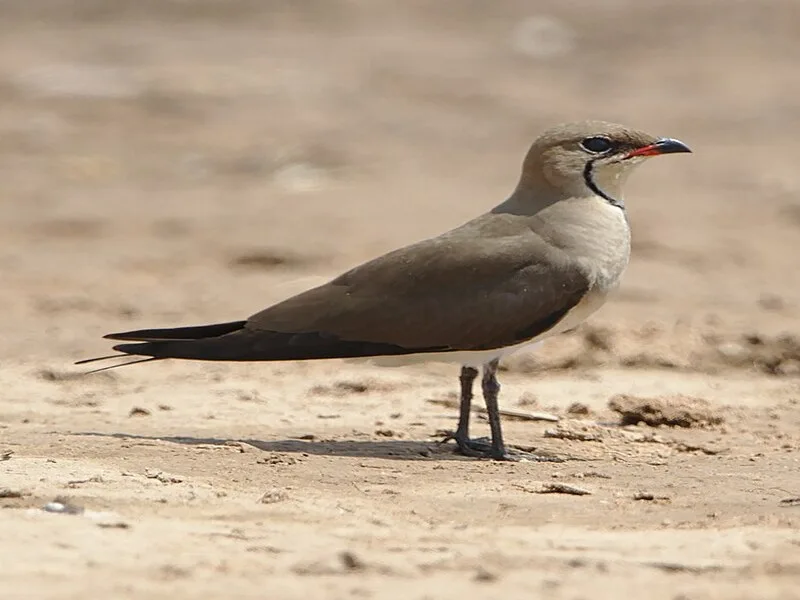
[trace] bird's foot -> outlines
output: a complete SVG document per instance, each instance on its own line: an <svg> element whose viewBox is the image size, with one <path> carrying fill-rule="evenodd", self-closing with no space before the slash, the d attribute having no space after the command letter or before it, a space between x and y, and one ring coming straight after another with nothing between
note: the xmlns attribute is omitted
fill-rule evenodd
<svg viewBox="0 0 800 600"><path fill-rule="evenodd" d="M443 439L438 443L442 444L452 440L456 442L456 448L459 453L465 456L479 458L486 458L494 460L518 462L522 461L539 462L563 462L558 457L535 454L514 448L504 447L496 448L488 437L476 438L461 437L455 432L445 432Z"/></svg>

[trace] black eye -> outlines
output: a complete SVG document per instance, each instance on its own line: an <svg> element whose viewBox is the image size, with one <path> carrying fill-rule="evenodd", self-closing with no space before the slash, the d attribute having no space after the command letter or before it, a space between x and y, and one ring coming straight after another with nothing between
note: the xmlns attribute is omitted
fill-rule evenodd
<svg viewBox="0 0 800 600"><path fill-rule="evenodd" d="M609 151L612 147L612 142L607 138L598 136L596 137L590 137L581 141L580 145L586 150L593 153L603 153Z"/></svg>

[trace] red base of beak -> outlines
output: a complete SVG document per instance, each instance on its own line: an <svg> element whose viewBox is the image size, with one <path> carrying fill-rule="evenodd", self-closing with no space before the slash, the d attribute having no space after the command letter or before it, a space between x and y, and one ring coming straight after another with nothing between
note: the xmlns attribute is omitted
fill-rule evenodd
<svg viewBox="0 0 800 600"><path fill-rule="evenodd" d="M666 138L658 140L653 144L639 148L628 153L625 158L630 158L640 156L645 157L673 153L690 153L691 151L684 143L674 139Z"/></svg>

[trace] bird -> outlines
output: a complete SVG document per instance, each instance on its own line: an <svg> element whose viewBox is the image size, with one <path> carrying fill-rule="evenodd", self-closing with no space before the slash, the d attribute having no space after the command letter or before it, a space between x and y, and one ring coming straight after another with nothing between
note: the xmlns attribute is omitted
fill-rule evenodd
<svg viewBox="0 0 800 600"><path fill-rule="evenodd" d="M560 124L541 133L526 152L517 186L496 207L438 236L413 243L363 263L325 283L270 306L243 320L205 325L111 333L103 338L123 342L112 347L118 354L82 360L77 365L122 356L138 357L122 365L165 359L212 361L298 361L328 359L365 359L381 364L407 364L424 361L459 364L459 417L456 431L446 434L461 455L498 460L523 460L526 453L505 445L498 403L500 388L497 375L500 360L519 349L573 329L601 307L619 285L630 258L630 228L622 187L635 166L656 155L692 152L687 145L677 139L658 137L614 123L591 120ZM491 433L489 438L471 438L469 429L473 388L481 369L480 384Z"/></svg>

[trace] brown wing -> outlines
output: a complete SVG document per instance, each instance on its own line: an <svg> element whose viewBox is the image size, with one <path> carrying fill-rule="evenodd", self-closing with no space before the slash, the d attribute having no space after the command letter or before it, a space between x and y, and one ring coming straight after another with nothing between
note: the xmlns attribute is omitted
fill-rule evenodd
<svg viewBox="0 0 800 600"><path fill-rule="evenodd" d="M266 309L249 318L244 328L252 332L262 331L306 333L317 332L343 340L388 344L410 349L435 348L455 350L487 349L510 345L529 339L549 329L579 302L589 287L589 279L558 250L546 244L532 233L477 241L464 238L437 238L389 254L354 269L328 283Z"/></svg>
<svg viewBox="0 0 800 600"><path fill-rule="evenodd" d="M589 277L560 250L550 245L521 223L488 216L444 235L390 253L358 267L329 282L266 309L241 322L162 330L145 330L108 335L112 339L143 341L114 346L115 350L131 354L168 358L241 361L295 360L491 349L520 343L547 331L578 303L590 287Z"/></svg>

